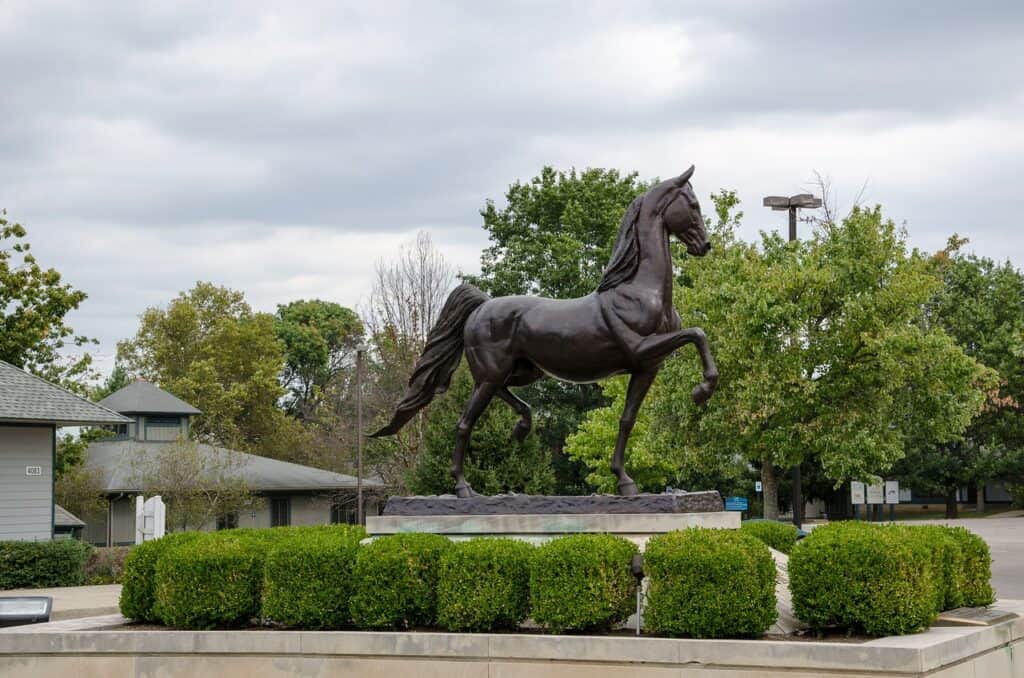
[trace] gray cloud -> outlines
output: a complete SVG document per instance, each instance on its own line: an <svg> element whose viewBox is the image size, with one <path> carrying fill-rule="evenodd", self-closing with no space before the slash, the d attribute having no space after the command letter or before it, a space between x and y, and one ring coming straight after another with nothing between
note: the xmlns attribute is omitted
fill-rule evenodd
<svg viewBox="0 0 1024 678"><path fill-rule="evenodd" d="M816 169L831 174L846 201L868 180L867 200L881 202L895 219L907 222L913 244L938 248L953 229L969 236L979 253L1024 262L1016 219L1022 205L1016 179L1024 168L1024 130L1018 120L1024 92L1019 66L1024 13L1019 3L750 2L658 3L303 3L295 7L241 1L218 3L7 3L0 6L0 63L6 87L0 102L0 205L28 226L39 256L91 295L74 319L78 329L100 337L108 360L115 341L133 333L136 314L204 278L244 290L259 309L302 296L333 298L353 306L367 293L373 260L389 255L418 229L428 228L456 265L472 270L485 240L477 213L485 198L499 198L510 181L531 177L543 164L616 167L664 177L695 161L699 192L737 187L746 206L748 235L779 226L779 216L758 207L764 194L803 190Z"/></svg>

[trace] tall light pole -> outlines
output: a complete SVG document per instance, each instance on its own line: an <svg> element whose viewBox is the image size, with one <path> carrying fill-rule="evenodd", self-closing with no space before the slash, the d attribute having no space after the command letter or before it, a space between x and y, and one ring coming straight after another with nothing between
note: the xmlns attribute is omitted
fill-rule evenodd
<svg viewBox="0 0 1024 678"><path fill-rule="evenodd" d="M357 524L364 525L363 486L363 457L362 453L363 443L363 426L362 407L363 385L363 363L367 348L364 344L356 347L356 377L357 431Z"/></svg>
<svg viewBox="0 0 1024 678"><path fill-rule="evenodd" d="M789 221L789 242L797 241L797 210L803 208L815 209L822 207L822 200L811 194L798 194L789 197L781 196L768 196L763 198L763 206L771 208L775 211L788 211ZM793 498L793 524L800 528L804 519L803 512L802 481L800 463L792 468Z"/></svg>

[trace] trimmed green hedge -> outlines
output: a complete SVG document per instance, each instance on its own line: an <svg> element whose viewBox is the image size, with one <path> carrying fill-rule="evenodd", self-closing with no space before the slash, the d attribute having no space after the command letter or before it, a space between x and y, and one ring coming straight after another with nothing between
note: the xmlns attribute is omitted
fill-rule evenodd
<svg viewBox="0 0 1024 678"><path fill-rule="evenodd" d="M898 531L905 540L916 540L929 551L934 579L934 605L936 613L962 606L964 602L963 588L965 569L964 554L960 543L950 532L948 527L937 525L924 525L916 526L892 525L883 528Z"/></svg>
<svg viewBox="0 0 1024 678"><path fill-rule="evenodd" d="M314 532L282 540L268 552L264 565L261 615L267 620L287 626L316 629L338 629L349 622L349 601L353 588L352 573L359 547L359 540L364 533L354 531L350 533L336 533Z"/></svg>
<svg viewBox="0 0 1024 678"><path fill-rule="evenodd" d="M530 561L534 547L522 541L498 538L481 538L457 543L441 557L437 597L438 601L438 625L450 631L469 631L478 632L515 629L527 617L529 610L529 593Z"/></svg>
<svg viewBox="0 0 1024 678"><path fill-rule="evenodd" d="M578 534L555 539L537 548L531 563L530 592L533 619L553 632L596 630L605 630L627 619L635 607L636 581L631 572L631 559L639 551L636 545L621 537L604 534Z"/></svg>
<svg viewBox="0 0 1024 678"><path fill-rule="evenodd" d="M648 579L647 603L644 615L645 629L657 634L703 638L721 638L758 635L768 629L776 619L775 563L766 545L753 536L734 530L717 530L694 528L655 536L648 541L644 559L645 574Z"/></svg>
<svg viewBox="0 0 1024 678"><path fill-rule="evenodd" d="M258 546L245 539L226 539L200 538L164 551L155 562L155 611L164 623L177 628L192 629L207 629L245 625L258 614L262 573L263 555Z"/></svg>
<svg viewBox="0 0 1024 678"><path fill-rule="evenodd" d="M754 520L741 523L741 531L758 539L768 546L786 554L790 554L797 541L798 531L795 525L767 520Z"/></svg>
<svg viewBox="0 0 1024 678"><path fill-rule="evenodd" d="M23 588L45 588L83 585L85 581L85 566L93 547L71 538L53 541L38 542L6 541L0 542L0 590Z"/></svg>
<svg viewBox="0 0 1024 678"><path fill-rule="evenodd" d="M158 623L162 620L155 610L156 568L157 561L163 553L177 546L201 537L203 533L191 532L169 534L160 539L149 541L134 547L125 560L122 576L122 589L119 602L120 612L127 618L150 623Z"/></svg>
<svg viewBox="0 0 1024 678"><path fill-rule="evenodd" d="M960 586L959 587L963 606L983 606L992 604L995 600L994 590L991 585L991 558L989 546L982 538L963 527L945 527L946 532L959 544L963 555Z"/></svg>
<svg viewBox="0 0 1024 678"><path fill-rule="evenodd" d="M938 580L932 560L932 551L921 538L909 538L903 528L891 529L860 522L840 522L816 528L794 548L789 561L789 575L795 615L815 629L835 626L878 636L912 633L927 628L935 618Z"/></svg>
<svg viewBox="0 0 1024 678"><path fill-rule="evenodd" d="M350 600L350 613L354 623L361 628L404 628L433 625L436 621L437 607L437 585L440 561L444 553L452 547L450 540L440 535L409 533L382 537L359 549L353 573L354 592Z"/></svg>

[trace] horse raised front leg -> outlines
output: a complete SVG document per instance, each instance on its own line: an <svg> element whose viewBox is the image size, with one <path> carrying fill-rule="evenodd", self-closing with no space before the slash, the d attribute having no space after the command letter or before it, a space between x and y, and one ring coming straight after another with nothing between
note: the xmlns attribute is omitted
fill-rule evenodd
<svg viewBox="0 0 1024 678"><path fill-rule="evenodd" d="M507 403L520 415L520 419L515 426L513 430L513 436L518 442L522 442L531 430L532 426L532 415L530 407L527 403L511 392L508 388L503 386L497 392L497 396Z"/></svg>
<svg viewBox="0 0 1024 678"><path fill-rule="evenodd" d="M465 478L463 469L465 454L467 450L472 431L479 417L484 411L500 385L495 383L484 382L476 384L473 391L456 428L456 438L453 453L453 462L451 473L456 482L455 489L456 496L460 498L467 498L475 494Z"/></svg>
<svg viewBox="0 0 1024 678"><path fill-rule="evenodd" d="M611 463L611 469L618 479L618 490L620 495L631 496L638 494L636 484L625 471L624 460L625 450L640 407L657 373L657 369L633 373L630 381L623 413L619 423L619 431Z"/></svg>
<svg viewBox="0 0 1024 678"><path fill-rule="evenodd" d="M674 332L646 337L639 343L635 351L635 358L640 364L649 363L659 363L679 347L691 343L695 344L702 362L704 381L693 388L692 397L696 405L702 405L710 398L716 388L719 376L705 333L700 327L680 329Z"/></svg>

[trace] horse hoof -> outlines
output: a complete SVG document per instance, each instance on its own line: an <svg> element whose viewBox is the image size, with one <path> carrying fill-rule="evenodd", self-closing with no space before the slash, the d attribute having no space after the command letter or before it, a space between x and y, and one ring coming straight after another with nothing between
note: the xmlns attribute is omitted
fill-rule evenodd
<svg viewBox="0 0 1024 678"><path fill-rule="evenodd" d="M712 394L712 388L708 382L703 382L695 387L692 392L692 399L696 405L700 406L706 403Z"/></svg>
<svg viewBox="0 0 1024 678"><path fill-rule="evenodd" d="M513 432L513 438L518 442L523 442L531 430L531 424L528 422L520 421L515 425Z"/></svg>
<svg viewBox="0 0 1024 678"><path fill-rule="evenodd" d="M619 482L618 487L619 494L622 496L634 496L638 494L638 490L635 482L631 479L627 479Z"/></svg>

